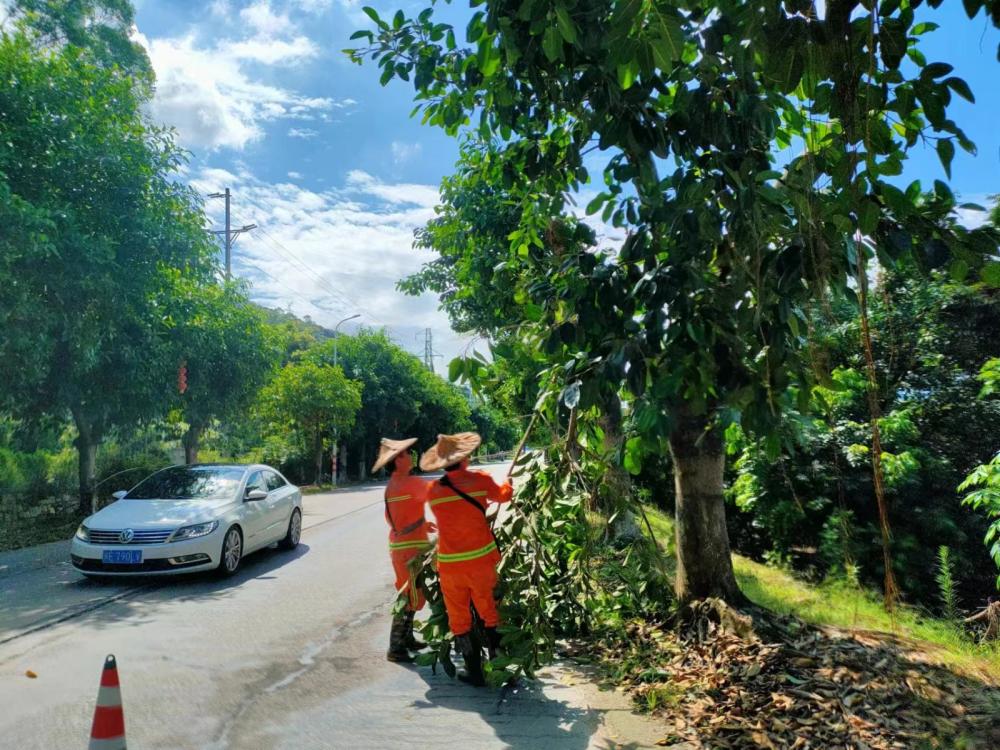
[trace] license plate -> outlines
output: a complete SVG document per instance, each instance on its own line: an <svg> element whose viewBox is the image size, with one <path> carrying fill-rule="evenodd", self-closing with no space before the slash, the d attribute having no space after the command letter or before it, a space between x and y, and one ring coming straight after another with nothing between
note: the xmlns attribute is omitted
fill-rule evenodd
<svg viewBox="0 0 1000 750"><path fill-rule="evenodd" d="M102 555L102 562L116 564L138 564L142 563L142 550L103 550Z"/></svg>

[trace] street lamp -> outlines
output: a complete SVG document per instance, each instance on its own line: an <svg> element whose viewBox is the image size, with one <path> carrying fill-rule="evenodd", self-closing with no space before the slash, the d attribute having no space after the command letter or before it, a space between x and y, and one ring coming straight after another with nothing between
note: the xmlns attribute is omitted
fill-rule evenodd
<svg viewBox="0 0 1000 750"><path fill-rule="evenodd" d="M334 359L333 364L337 367L338 361L337 336L337 331L342 324L346 322L360 317L360 314L355 314L343 319L337 323L333 330L334 334L333 340L334 344Z"/></svg>
<svg viewBox="0 0 1000 750"><path fill-rule="evenodd" d="M337 479L337 465L338 443L338 437L335 433L331 454L331 484L336 487ZM355 314L345 318L337 323L333 330L334 334L333 338L334 352L334 366L338 366L338 330L341 325L346 322L360 317L360 314Z"/></svg>

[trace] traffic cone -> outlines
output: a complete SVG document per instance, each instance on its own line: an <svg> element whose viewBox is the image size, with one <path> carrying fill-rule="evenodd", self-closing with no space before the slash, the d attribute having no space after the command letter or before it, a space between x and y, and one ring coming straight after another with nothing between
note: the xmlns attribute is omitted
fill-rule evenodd
<svg viewBox="0 0 1000 750"><path fill-rule="evenodd" d="M90 738L89 750L126 750L126 743L122 702L116 661L114 655L108 655L103 668Z"/></svg>

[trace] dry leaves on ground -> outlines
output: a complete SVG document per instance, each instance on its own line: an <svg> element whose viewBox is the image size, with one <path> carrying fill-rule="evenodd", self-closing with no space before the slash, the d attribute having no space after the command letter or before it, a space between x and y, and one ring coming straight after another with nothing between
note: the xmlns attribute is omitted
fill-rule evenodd
<svg viewBox="0 0 1000 750"><path fill-rule="evenodd" d="M783 635L773 644L716 632L700 643L681 643L668 631L646 624L633 624L629 640L602 644L604 663L618 667L619 675L641 706L662 716L670 731L664 743L683 747L792 749L908 750L918 748L954 748L992 750L1000 747L1000 688L909 656L906 649L868 633L862 637L843 631L817 629L790 618L776 619L774 631Z"/></svg>

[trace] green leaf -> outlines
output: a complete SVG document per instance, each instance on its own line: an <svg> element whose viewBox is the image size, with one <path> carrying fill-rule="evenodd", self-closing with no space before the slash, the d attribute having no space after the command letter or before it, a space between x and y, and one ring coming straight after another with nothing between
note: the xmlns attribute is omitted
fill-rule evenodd
<svg viewBox="0 0 1000 750"><path fill-rule="evenodd" d="M641 473L642 467L642 458L643 454L642 447L642 437L635 436L628 439L625 446L625 450L623 462L624 467L631 475L637 475Z"/></svg>
<svg viewBox="0 0 1000 750"><path fill-rule="evenodd" d="M597 212L605 202L609 200L611 196L605 193L600 193L588 203L585 209L586 214L590 215Z"/></svg>
<svg viewBox="0 0 1000 750"><path fill-rule="evenodd" d="M879 35L879 50L881 57L887 68L892 69L898 68L907 50L907 24L899 17L883 19Z"/></svg>
<svg viewBox="0 0 1000 750"><path fill-rule="evenodd" d="M959 283L964 282L968 275L970 269L967 263L960 259L956 259L949 265L949 274L951 275L952 279Z"/></svg>
<svg viewBox="0 0 1000 750"><path fill-rule="evenodd" d="M866 197L860 204L858 212L859 228L862 233L866 235L873 235L877 227L880 214L880 210L877 204L872 200Z"/></svg>
<svg viewBox="0 0 1000 750"><path fill-rule="evenodd" d="M634 81L634 73L633 64L630 60L628 64L617 65L617 75L619 84L623 90L628 90L632 85Z"/></svg>
<svg viewBox="0 0 1000 750"><path fill-rule="evenodd" d="M935 62L925 66L922 72L923 77L938 78L947 75L953 71L954 67L948 63Z"/></svg>
<svg viewBox="0 0 1000 750"><path fill-rule="evenodd" d="M661 11L654 11L650 27L652 34L651 42L654 59L658 67L662 69L670 69L678 61L682 59L685 45L685 37L680 19L673 15L666 14Z"/></svg>
<svg viewBox="0 0 1000 750"><path fill-rule="evenodd" d="M975 98L969 86L963 79L956 77L950 77L945 79L944 83L960 96L971 103L975 103Z"/></svg>
<svg viewBox="0 0 1000 750"><path fill-rule="evenodd" d="M1000 262L987 262L984 266L980 274L981 281L989 286L996 288L1000 288Z"/></svg>
<svg viewBox="0 0 1000 750"><path fill-rule="evenodd" d="M369 6L363 6L362 11L380 27L384 27L387 25L380 18L376 10Z"/></svg>
<svg viewBox="0 0 1000 750"><path fill-rule="evenodd" d="M544 31L542 44L545 55L550 62L555 62L562 58L562 38L557 27L551 26Z"/></svg>
<svg viewBox="0 0 1000 750"><path fill-rule="evenodd" d="M954 142L950 139L942 139L937 142L936 149L941 163L948 178L951 179L951 166L955 151Z"/></svg>
<svg viewBox="0 0 1000 750"><path fill-rule="evenodd" d="M565 6L561 5L557 5L555 11L559 30L563 38L567 42L571 44L575 43L577 39L576 28Z"/></svg>

